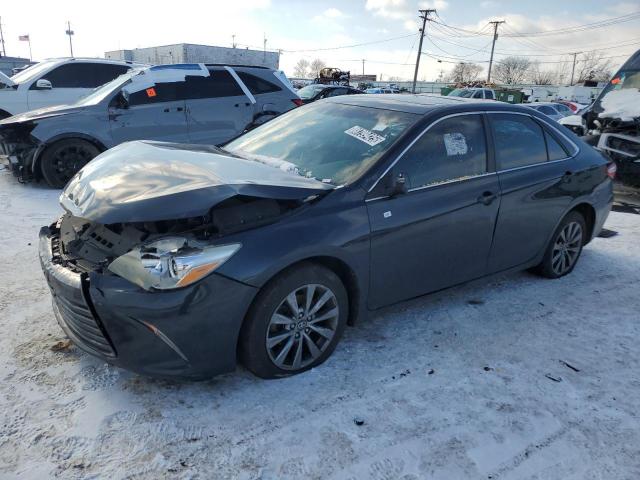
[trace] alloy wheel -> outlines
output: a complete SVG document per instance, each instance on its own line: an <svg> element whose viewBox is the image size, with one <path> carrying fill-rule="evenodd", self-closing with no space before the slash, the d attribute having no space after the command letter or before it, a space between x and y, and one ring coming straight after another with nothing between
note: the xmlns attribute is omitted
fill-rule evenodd
<svg viewBox="0 0 640 480"><path fill-rule="evenodd" d="M553 247L551 264L554 273L559 276L563 275L573 267L580 253L583 237L582 226L577 222L570 222L565 225L560 232Z"/></svg>
<svg viewBox="0 0 640 480"><path fill-rule="evenodd" d="M289 293L281 302L272 315L267 329L266 340L266 347L270 359L277 367L286 370L296 370L306 367L320 357L330 344L338 328L339 309L336 296L332 290L320 284L306 284Z"/></svg>

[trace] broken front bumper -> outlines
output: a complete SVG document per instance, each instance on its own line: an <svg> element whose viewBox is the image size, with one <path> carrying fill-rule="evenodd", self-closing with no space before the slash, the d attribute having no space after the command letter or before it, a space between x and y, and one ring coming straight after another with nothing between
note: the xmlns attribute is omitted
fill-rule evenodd
<svg viewBox="0 0 640 480"><path fill-rule="evenodd" d="M11 132L0 132L0 164L4 164L9 169L18 177L20 181L24 181L34 178L33 163L39 143L33 140L31 136L27 138L18 138Z"/></svg>
<svg viewBox="0 0 640 480"><path fill-rule="evenodd" d="M256 289L214 273L192 286L172 291L146 291L115 275L76 271L64 263L61 254L58 233L55 228L43 227L40 233L40 261L53 297L54 311L59 324L72 341L81 349L112 364L146 375L163 378L203 379L234 370L236 363L236 346L241 325L247 310L256 293Z"/></svg>

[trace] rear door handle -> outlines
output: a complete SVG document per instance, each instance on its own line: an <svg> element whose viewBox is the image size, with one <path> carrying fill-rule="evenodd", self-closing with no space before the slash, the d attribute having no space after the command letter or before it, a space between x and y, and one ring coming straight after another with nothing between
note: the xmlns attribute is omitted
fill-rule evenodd
<svg viewBox="0 0 640 480"><path fill-rule="evenodd" d="M498 195L493 193L489 191L485 191L477 199L479 203L483 203L485 205L489 205L495 200L498 198Z"/></svg>

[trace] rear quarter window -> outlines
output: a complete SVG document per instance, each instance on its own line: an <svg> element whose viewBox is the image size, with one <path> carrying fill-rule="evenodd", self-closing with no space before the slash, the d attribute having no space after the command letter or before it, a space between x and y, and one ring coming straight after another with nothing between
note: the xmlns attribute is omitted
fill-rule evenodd
<svg viewBox="0 0 640 480"><path fill-rule="evenodd" d="M273 83L263 79L255 75L249 73L243 72L236 72L238 76L247 87L252 94L256 95L277 92L282 90L280 87Z"/></svg>

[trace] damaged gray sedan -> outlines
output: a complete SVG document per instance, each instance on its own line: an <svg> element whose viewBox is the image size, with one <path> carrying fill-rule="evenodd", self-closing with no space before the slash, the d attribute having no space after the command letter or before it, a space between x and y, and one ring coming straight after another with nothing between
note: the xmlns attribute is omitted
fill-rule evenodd
<svg viewBox="0 0 640 480"><path fill-rule="evenodd" d="M321 100L291 111L237 138L222 148L152 142L130 142L111 149L88 164L70 181L60 198L66 214L40 232L40 260L53 296L53 308L59 324L78 347L113 364L148 375L198 379L233 370L239 358L248 369L265 379L295 374L323 363L335 348L347 323L366 316L366 311L501 271L531 268L552 279L571 273L584 246L600 231L612 204L611 167L600 154L532 109L504 104L488 104L446 97L353 95Z"/></svg>
<svg viewBox="0 0 640 480"><path fill-rule="evenodd" d="M156 140L187 143L218 145L302 103L283 73L264 67L208 65L198 64L173 64L134 69L99 88L73 105L56 106L27 112L0 121L0 156L4 156L5 162L22 181L43 179L52 187L61 188L81 168L100 153L123 142L133 140Z"/></svg>

